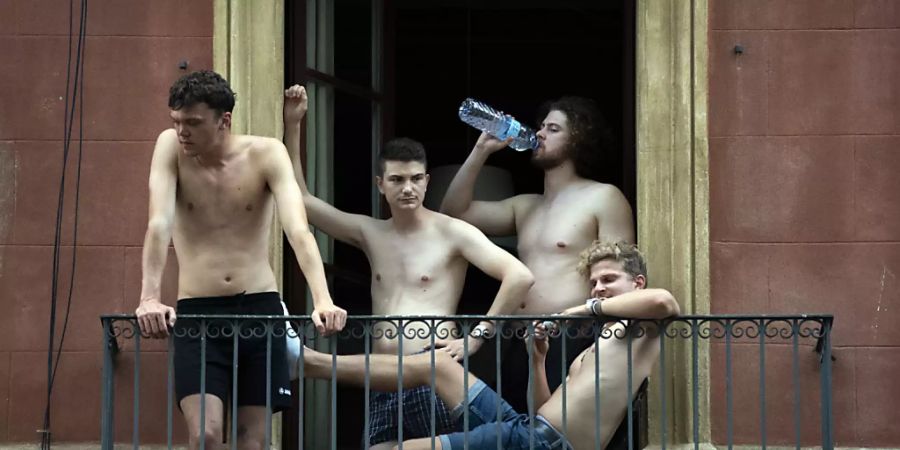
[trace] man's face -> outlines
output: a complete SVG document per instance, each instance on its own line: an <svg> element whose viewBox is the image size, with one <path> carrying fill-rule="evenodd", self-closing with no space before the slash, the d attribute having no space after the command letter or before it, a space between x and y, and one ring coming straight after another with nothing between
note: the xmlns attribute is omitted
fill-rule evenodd
<svg viewBox="0 0 900 450"><path fill-rule="evenodd" d="M539 147L532 153L532 162L540 168L545 170L557 167L569 158L570 129L567 117L563 112L556 110L552 110L545 118L537 135L539 142Z"/></svg>
<svg viewBox="0 0 900 450"><path fill-rule="evenodd" d="M399 161L384 161L385 170L382 177L376 177L376 183L380 192L385 195L386 200L392 209L408 209L413 210L421 206L427 187L429 176L423 163L414 161L405 162Z"/></svg>
<svg viewBox="0 0 900 450"><path fill-rule="evenodd" d="M221 143L226 130L230 128L231 113L226 112L217 117L216 111L210 109L206 103L199 103L188 107L170 111L170 117L184 152L188 156L196 156Z"/></svg>
<svg viewBox="0 0 900 450"><path fill-rule="evenodd" d="M622 263L614 260L602 260L591 266L590 276L591 296L595 298L608 298L623 294L638 289L644 289L646 282L644 275L638 275L634 277L624 271Z"/></svg>

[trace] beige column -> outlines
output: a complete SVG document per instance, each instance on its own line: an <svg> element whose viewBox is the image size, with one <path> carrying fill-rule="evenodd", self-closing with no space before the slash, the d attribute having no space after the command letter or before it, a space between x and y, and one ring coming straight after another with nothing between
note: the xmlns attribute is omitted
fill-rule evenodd
<svg viewBox="0 0 900 450"><path fill-rule="evenodd" d="M282 0L214 0L213 68L226 78L237 95L232 131L238 134L249 134L273 137L281 139L283 135L283 124L281 114L284 79L284 5ZM270 245L271 263L281 288L283 263L282 232L280 226L274 225Z"/></svg>
<svg viewBox="0 0 900 450"><path fill-rule="evenodd" d="M638 0L636 23L636 95L638 211L638 243L647 254L650 285L668 288L678 298L683 314L708 314L710 301L709 286L707 93L707 0ZM666 410L666 439L668 443L693 443L692 352L690 340L667 340L666 357L666 374L654 376L650 394L650 442L657 445L662 441L660 387L665 384ZM707 342L701 340L698 355L699 443L710 443L709 400L709 350Z"/></svg>
<svg viewBox="0 0 900 450"><path fill-rule="evenodd" d="M284 80L284 4L282 0L214 0L213 68L228 80L237 97L231 131L237 134L251 134L281 139L283 135L283 123L281 114ZM280 291L283 286L283 245L282 230L276 219L273 223L269 252L271 264L275 273ZM272 446L281 449L281 414L273 418Z"/></svg>

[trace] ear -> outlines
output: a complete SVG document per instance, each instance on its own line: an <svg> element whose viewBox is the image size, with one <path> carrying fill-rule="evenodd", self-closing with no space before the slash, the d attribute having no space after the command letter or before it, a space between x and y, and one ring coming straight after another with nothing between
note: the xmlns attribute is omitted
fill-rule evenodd
<svg viewBox="0 0 900 450"><path fill-rule="evenodd" d="M425 176L424 180L425 182L423 188L425 190L427 190L428 185L430 181L430 174L426 173Z"/></svg>
<svg viewBox="0 0 900 450"><path fill-rule="evenodd" d="M375 183L378 189L381 194L384 194L383 181L383 179L379 176L375 176Z"/></svg>
<svg viewBox="0 0 900 450"><path fill-rule="evenodd" d="M646 286L646 279L644 275L639 274L633 278L633 281L635 285L635 289L644 289Z"/></svg>
<svg viewBox="0 0 900 450"><path fill-rule="evenodd" d="M230 130L231 128L232 114L231 112L224 112L221 117L220 128L222 130L226 129Z"/></svg>

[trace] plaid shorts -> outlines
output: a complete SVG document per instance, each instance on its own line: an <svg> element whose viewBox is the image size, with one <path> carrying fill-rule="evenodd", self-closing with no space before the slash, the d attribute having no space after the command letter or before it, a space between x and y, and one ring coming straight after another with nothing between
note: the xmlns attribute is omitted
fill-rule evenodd
<svg viewBox="0 0 900 450"><path fill-rule="evenodd" d="M398 440L398 402L402 395L403 407L403 439L431 437L431 400L435 399L435 436L455 431L449 410L444 402L434 394L430 386L422 386L405 390L400 393L392 392L373 392L370 398L370 417L369 444L373 445L385 442Z"/></svg>

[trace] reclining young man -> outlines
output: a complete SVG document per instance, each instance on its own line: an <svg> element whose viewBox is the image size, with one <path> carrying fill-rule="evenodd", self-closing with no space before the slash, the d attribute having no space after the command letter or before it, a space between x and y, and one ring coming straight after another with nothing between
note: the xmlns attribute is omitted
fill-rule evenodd
<svg viewBox="0 0 900 450"><path fill-rule="evenodd" d="M519 414L480 380L468 373L445 352L435 352L435 392L446 404L456 406L451 413L458 430L462 430L463 411L468 408L469 428L467 437L469 449L496 449L499 430L502 449L529 448L530 426L534 427L534 445L536 449L594 448L597 435L605 448L625 414L628 406L643 380L649 376L660 351L658 334L646 323L647 333L631 339L632 389L628 392L627 339L614 337L600 337L596 346L584 350L571 365L566 383L567 410L566 443L562 436L563 397L562 388L551 393L547 385L545 363L548 345L545 326L536 324L533 365L536 421L530 425L527 414ZM639 319L661 319L679 314L679 306L671 294L663 289L646 289L646 268L642 255L634 245L625 243L605 243L597 241L582 253L578 271L588 278L595 301L563 311L562 315L592 315ZM388 355L370 355L369 374L372 390L397 390L399 362L396 357ZM431 354L416 354L402 359L404 388L429 384L431 380ZM364 355L337 356L336 374L339 381L363 385L366 370ZM330 378L332 368L332 356L308 350L305 356L306 376L314 378ZM463 449L464 432L441 435L435 444L438 449ZM430 449L430 437L404 441L404 449ZM622 336L626 327L619 321L607 325L614 335ZM594 366L598 352L603 362L598 365L600 384L596 393ZM602 404L598 432L595 394L600 396ZM502 424L496 424L498 401L502 412ZM465 376L469 376L468 393L463 389Z"/></svg>

